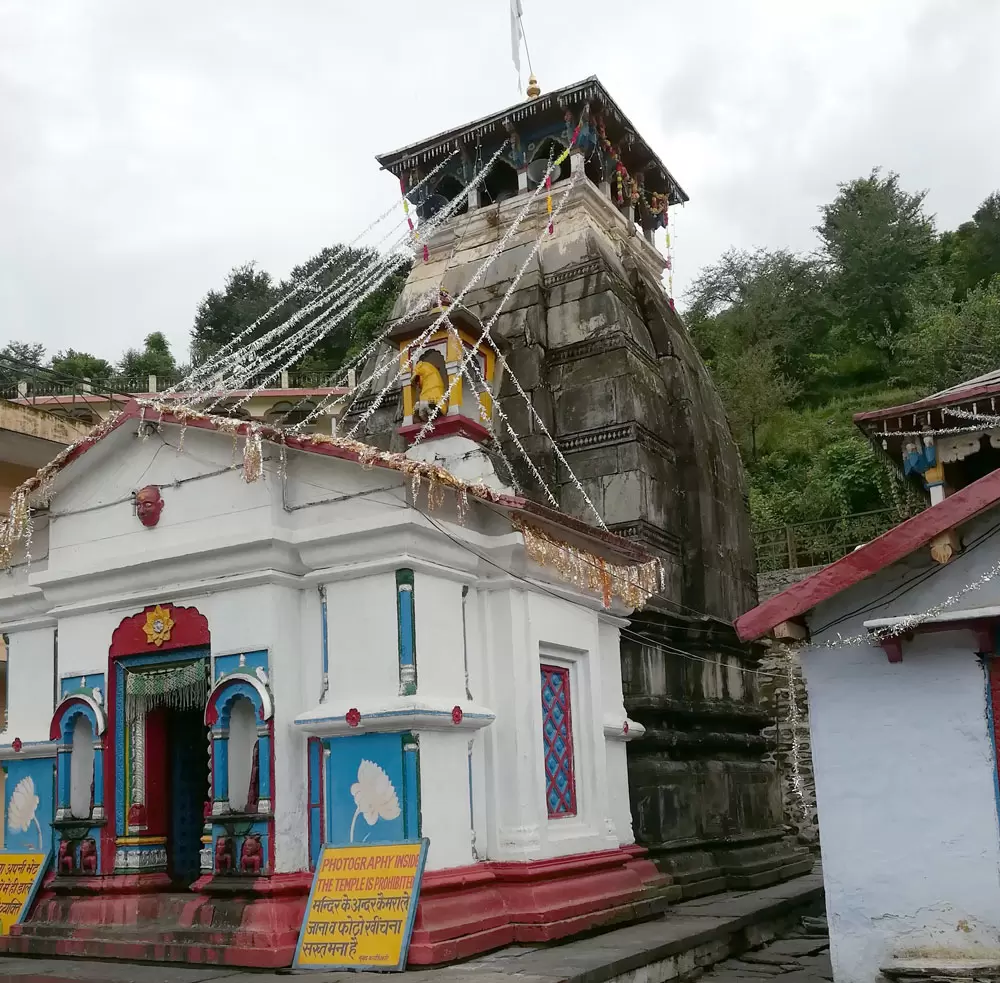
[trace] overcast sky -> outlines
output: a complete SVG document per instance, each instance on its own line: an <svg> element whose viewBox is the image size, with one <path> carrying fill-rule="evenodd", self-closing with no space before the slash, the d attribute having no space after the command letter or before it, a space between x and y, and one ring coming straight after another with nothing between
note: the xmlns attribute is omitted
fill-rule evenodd
<svg viewBox="0 0 1000 983"><path fill-rule="evenodd" d="M377 166L373 155L507 106L519 99L510 53L507 0L169 0L0 0L0 340L42 340L51 351L73 346L113 360L150 331L163 330L183 359L195 307L233 266L253 259L278 277L328 243L350 240L393 200L397 182ZM540 84L548 90L596 73L692 198L675 219L677 291L730 246L812 248L818 206L834 196L836 184L881 165L899 171L907 189L930 188L928 203L943 228L959 224L1000 181L1000 131L995 124L1000 93L1000 0L592 0L523 0L527 38Z"/></svg>

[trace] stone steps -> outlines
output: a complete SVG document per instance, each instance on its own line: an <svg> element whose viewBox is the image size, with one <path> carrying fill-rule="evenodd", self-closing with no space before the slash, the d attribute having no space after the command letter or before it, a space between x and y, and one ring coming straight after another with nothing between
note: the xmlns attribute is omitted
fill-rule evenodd
<svg viewBox="0 0 1000 983"><path fill-rule="evenodd" d="M53 896L41 898L29 921L12 927L11 935L0 938L0 953L24 955L209 964L244 967L277 968L291 964L305 900L290 903L289 899L220 898L188 893L160 893L132 895L108 894L85 897Z"/></svg>

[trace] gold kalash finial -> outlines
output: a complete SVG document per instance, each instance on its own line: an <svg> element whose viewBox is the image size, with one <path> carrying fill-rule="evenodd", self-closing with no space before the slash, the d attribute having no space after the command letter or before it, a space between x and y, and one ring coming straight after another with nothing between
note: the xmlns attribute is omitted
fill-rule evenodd
<svg viewBox="0 0 1000 983"><path fill-rule="evenodd" d="M526 91L528 98L532 99L536 98L540 95L541 91L536 78L534 74L529 75L528 85Z"/></svg>

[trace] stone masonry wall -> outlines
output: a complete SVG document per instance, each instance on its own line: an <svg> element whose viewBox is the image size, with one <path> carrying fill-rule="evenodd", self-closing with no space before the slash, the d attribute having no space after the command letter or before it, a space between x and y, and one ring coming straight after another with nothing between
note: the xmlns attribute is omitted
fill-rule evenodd
<svg viewBox="0 0 1000 983"><path fill-rule="evenodd" d="M802 841L811 845L818 844L819 831L811 750L807 691L801 668L800 645L775 642L767 642L765 655L761 658L758 682L759 705L773 722L761 732L768 738L772 748L765 758L775 766L781 783L782 805L785 822L792 827Z"/></svg>
<svg viewBox="0 0 1000 983"><path fill-rule="evenodd" d="M810 739L808 694L802 674L800 656L801 644L767 643L766 654L761 660L760 672L770 674L758 676L759 705L772 722L762 733L771 740L772 751L766 757L776 768L781 784L783 814L785 822L794 828L801 839L811 845L817 844L819 834ZM757 580L761 603L821 569L817 566L759 573ZM794 700L789 699L789 692L794 692Z"/></svg>

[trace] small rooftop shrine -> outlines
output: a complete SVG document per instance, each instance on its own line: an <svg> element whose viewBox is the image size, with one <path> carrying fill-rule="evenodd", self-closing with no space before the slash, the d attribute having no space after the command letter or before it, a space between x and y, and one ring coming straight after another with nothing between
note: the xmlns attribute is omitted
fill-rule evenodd
<svg viewBox="0 0 1000 983"><path fill-rule="evenodd" d="M655 230L667 224L666 207L688 201L687 194L597 79L592 77L542 95L536 84L528 89L530 100L377 157L380 164L399 178L404 195L458 146L459 152L430 187L419 189L414 199L420 219L429 218L464 191L478 169L502 147L502 153L487 178L458 209L458 215L479 207L500 203L540 184L550 160L572 145L583 152L566 159L552 183L569 177L572 167L583 166L587 178L640 228L650 243Z"/></svg>
<svg viewBox="0 0 1000 983"><path fill-rule="evenodd" d="M874 447L885 453L891 463L909 479L924 484L933 505L1000 467L1000 370L967 381L914 402L857 414L854 421Z"/></svg>

